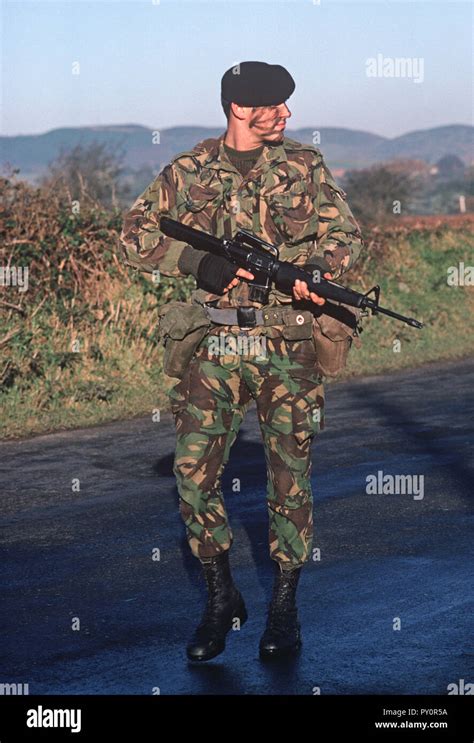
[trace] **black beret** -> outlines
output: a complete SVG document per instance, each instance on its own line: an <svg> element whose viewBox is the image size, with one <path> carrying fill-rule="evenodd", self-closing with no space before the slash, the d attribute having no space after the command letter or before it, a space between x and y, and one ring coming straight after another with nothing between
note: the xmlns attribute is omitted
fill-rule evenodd
<svg viewBox="0 0 474 743"><path fill-rule="evenodd" d="M295 89L295 83L289 72L282 65L273 65L256 61L247 61L236 65L226 71L221 80L221 96L224 102L233 102L239 105L252 107L277 105L287 100Z"/></svg>

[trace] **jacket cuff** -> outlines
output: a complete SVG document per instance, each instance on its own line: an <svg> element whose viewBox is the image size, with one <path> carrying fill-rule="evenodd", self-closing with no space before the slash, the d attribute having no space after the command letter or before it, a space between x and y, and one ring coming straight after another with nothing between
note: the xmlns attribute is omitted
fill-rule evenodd
<svg viewBox="0 0 474 743"><path fill-rule="evenodd" d="M203 251L198 250L189 245L186 245L180 255L177 265L180 272L185 275L191 275L197 279L198 270L201 260L205 257L206 253Z"/></svg>

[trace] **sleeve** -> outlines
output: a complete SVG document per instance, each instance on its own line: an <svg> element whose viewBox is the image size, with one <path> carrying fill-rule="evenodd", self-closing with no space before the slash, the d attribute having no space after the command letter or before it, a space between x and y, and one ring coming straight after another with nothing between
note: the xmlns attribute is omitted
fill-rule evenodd
<svg viewBox="0 0 474 743"><path fill-rule="evenodd" d="M312 174L312 182L314 198L314 204L319 219L317 235L313 252L308 256L308 263L319 258L325 261L324 265L328 264L335 280L356 263L364 244L360 229L348 205L345 192L339 187L320 153Z"/></svg>
<svg viewBox="0 0 474 743"><path fill-rule="evenodd" d="M166 166L153 182L137 199L124 218L120 240L125 263L142 271L151 273L158 269L163 276L183 278L191 273L196 277L199 264L204 255L203 251L198 251L185 243L166 236L159 230L159 219L164 215L177 220L177 207L179 196L176 184L176 176L173 164Z"/></svg>

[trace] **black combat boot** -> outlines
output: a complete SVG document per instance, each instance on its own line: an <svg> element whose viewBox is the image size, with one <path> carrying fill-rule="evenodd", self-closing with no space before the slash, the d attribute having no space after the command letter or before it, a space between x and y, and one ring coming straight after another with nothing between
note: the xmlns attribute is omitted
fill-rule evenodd
<svg viewBox="0 0 474 743"><path fill-rule="evenodd" d="M241 627L247 619L247 613L243 598L233 582L229 564L229 550L211 558L202 558L201 563L208 590L208 598L206 607L200 623L194 633L187 647L187 656L190 660L199 661L206 661L220 654L225 648L225 637L232 627L234 618L239 618Z"/></svg>
<svg viewBox="0 0 474 743"><path fill-rule="evenodd" d="M268 614L266 628L260 641L260 657L264 659L277 658L294 654L300 649L302 643L301 636L301 628L297 616L297 609L295 601L296 591L302 566L289 570L281 570L280 565L276 562L276 571L271 602Z"/></svg>

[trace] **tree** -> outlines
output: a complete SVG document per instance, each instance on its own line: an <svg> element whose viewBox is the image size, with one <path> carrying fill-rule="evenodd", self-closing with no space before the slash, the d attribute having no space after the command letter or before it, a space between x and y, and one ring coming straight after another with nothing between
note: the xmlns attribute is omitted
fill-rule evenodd
<svg viewBox="0 0 474 743"><path fill-rule="evenodd" d="M58 157L49 166L49 173L43 181L43 185L53 186L59 181L69 194L72 201L87 202L92 202L108 207L118 208L119 177L123 171L123 164L124 153L116 149L110 149L104 143L93 142L87 145L78 144L73 149L61 151Z"/></svg>
<svg viewBox="0 0 474 743"><path fill-rule="evenodd" d="M450 178L462 177L465 170L465 166L462 160L457 156L452 154L448 154L439 159L436 164L438 178Z"/></svg>
<svg viewBox="0 0 474 743"><path fill-rule="evenodd" d="M350 205L355 217L363 224L368 225L385 223L395 218L399 213L406 214L409 210L409 203L417 189L416 180L401 172L394 172L383 166L374 166L369 169L349 171L346 175L344 185Z"/></svg>

